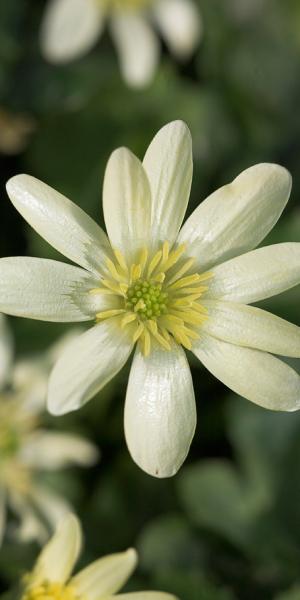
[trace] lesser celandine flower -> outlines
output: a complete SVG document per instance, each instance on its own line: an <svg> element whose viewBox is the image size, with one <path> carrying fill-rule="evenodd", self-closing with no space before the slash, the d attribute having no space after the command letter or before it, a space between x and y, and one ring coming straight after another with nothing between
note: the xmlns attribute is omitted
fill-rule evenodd
<svg viewBox="0 0 300 600"><path fill-rule="evenodd" d="M36 539L42 542L47 534L46 522L49 527L54 527L63 514L69 511L69 504L41 481L40 475L45 471L54 470L75 464L88 467L97 460L97 451L93 444L79 436L65 432L57 432L43 427L41 420L45 402L47 377L49 373L49 368L53 363L53 355L57 355L57 345L44 355L37 358L25 359L12 364L12 355L11 337L3 315L0 315L0 350L1 366L6 365L5 374L0 368L0 543L6 528L6 506L19 518L19 525L16 531L18 538L23 540ZM69 341L62 340L58 346L65 346Z"/></svg>
<svg viewBox="0 0 300 600"><path fill-rule="evenodd" d="M41 44L44 56L51 62L56 63L67 62L84 54L89 51L101 34L104 24L108 21L110 31L116 46L123 75L126 81L132 86L142 86L150 81L156 68L159 56L159 43L153 27L157 25L172 53L180 59L185 59L193 52L200 38L201 32L201 21L194 0L49 0L41 31Z"/></svg>
<svg viewBox="0 0 300 600"><path fill-rule="evenodd" d="M111 600L115 598L121 600L176 600L175 596L161 592L148 592L118 593L130 577L137 564L137 555L135 549L130 549L122 553L118 553L106 556L95 561L72 577L72 572L81 550L82 538L80 523L74 515L69 514L59 526L54 535L43 549L39 556L32 572L25 577L25 588L21 600Z"/></svg>
<svg viewBox="0 0 300 600"><path fill-rule="evenodd" d="M194 434L196 419L195 402L191 374L183 347L190 349L210 371L235 392L264 407L276 410L294 411L300 407L300 378L291 367L271 354L300 357L300 336L298 327L249 304L291 288L300 282L300 243L284 243L253 250L276 223L289 197L292 178L282 166L261 163L244 171L233 182L210 195L192 214L180 230L189 197L192 178L192 157L191 136L185 124L179 121L163 127L151 142L142 163L126 148L117 149L110 158L106 169L103 193L103 207L108 236L81 210L59 193L29 175L19 175L9 181L7 187L10 198L23 217L51 244L82 268L50 260L20 257L0 259L0 309L11 314L52 321L76 321L93 320L97 323L73 343L56 363L49 382L48 407L53 414L62 414L81 407L120 370L136 345L126 397L125 414L125 435L132 458L148 473L161 477L172 476L184 461Z"/></svg>

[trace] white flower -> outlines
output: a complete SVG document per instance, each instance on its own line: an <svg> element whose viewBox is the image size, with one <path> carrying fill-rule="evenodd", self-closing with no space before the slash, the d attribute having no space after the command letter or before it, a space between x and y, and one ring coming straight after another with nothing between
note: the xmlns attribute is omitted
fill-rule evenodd
<svg viewBox="0 0 300 600"><path fill-rule="evenodd" d="M12 363L12 340L3 315L0 315L0 350L1 366L6 365L5 378L0 376L0 544L6 527L6 505L19 517L20 524L17 530L18 538L24 540L35 538L42 542L47 534L46 522L52 528L63 515L71 509L66 501L40 482L39 473L49 470L55 470L74 464L87 467L96 461L98 454L95 446L77 435L47 430L40 423L44 408L49 370L53 363L53 355L57 354L57 344L42 356ZM60 341L61 349L67 348L70 341L69 337ZM5 383L11 384L7 389Z"/></svg>
<svg viewBox="0 0 300 600"><path fill-rule="evenodd" d="M176 600L175 596L161 592L138 592L118 594L119 590L123 587L131 575L137 563L137 555L135 549L130 549L124 552L106 556L95 561L75 575L71 576L80 552L82 543L82 535L79 521L73 514L69 514L60 524L53 536L43 549L39 556L32 572L25 577L25 588L21 600L111 600L115 598L121 600Z"/></svg>
<svg viewBox="0 0 300 600"><path fill-rule="evenodd" d="M150 81L156 68L159 56L159 43L152 26L158 26L171 52L180 59L186 59L194 50L201 36L201 20L193 0L49 0L41 30L41 48L46 59L54 63L64 63L83 55L91 49L99 37L107 20L119 57L120 66L125 80L132 86L143 86Z"/></svg>
<svg viewBox="0 0 300 600"><path fill-rule="evenodd" d="M49 411L58 415L80 408L121 369L137 343L130 374L125 407L125 434L130 453L137 464L147 472L158 477L166 477L175 474L187 455L196 425L196 410L191 374L182 345L192 351L212 373L235 392L264 407L275 410L295 411L300 407L300 378L292 368L272 354L300 357L300 331L298 327L248 304L284 291L300 283L300 243L284 243L253 250L274 226L285 206L291 190L291 177L284 168L273 164L259 164L244 171L231 183L216 191L195 210L180 230L188 202L192 178L192 159L191 136L185 124L179 121L166 126L158 132L148 149L142 163L128 150L122 147L112 154L106 169L103 194L104 215L109 238L83 211L59 193L29 175L19 175L9 181L7 187L10 198L23 217L53 246L80 267L44 259L20 257L0 259L0 310L14 315L52 321L75 321L96 320L97 324L76 339L58 360L50 377L48 403Z"/></svg>

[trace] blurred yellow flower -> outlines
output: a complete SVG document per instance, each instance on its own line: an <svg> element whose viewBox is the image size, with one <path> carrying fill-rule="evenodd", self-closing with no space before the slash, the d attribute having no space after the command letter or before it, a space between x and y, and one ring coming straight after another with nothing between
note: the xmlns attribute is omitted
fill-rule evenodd
<svg viewBox="0 0 300 600"><path fill-rule="evenodd" d="M177 121L164 126L153 139L142 162L126 148L117 149L109 159L104 179L103 208L108 237L86 214L66 198L43 183L27 175L14 176L7 184L9 197L22 216L55 248L83 268L59 262L26 257L4 258L0 260L0 309L10 314L50 321L96 321L94 327L76 339L57 361L49 380L48 406L51 413L59 415L80 408L121 369L136 346L130 373L125 406L125 434L130 453L137 464L156 477L174 476L186 457L196 427L196 408L191 374L183 347L191 350L212 373L238 394L266 408L277 410L293 411L300 408L300 376L289 366L272 354L300 357L300 328L267 312L247 305L291 288L300 282L300 243L279 244L254 250L276 223L288 200L291 188L291 175L280 165L263 163L251 167L203 201L181 228L190 195L193 168L191 134L183 122Z"/></svg>
<svg viewBox="0 0 300 600"><path fill-rule="evenodd" d="M77 435L44 429L41 423L41 418L44 408L49 370L57 353L57 345L41 357L22 360L13 365L11 338L4 316L0 314L0 345L1 367L6 363L6 370L1 369L0 374L0 542L5 531L6 505L20 518L20 524L17 530L18 537L24 540L35 538L42 542L47 533L46 523L53 528L57 522L70 508L67 502L39 481L39 474L44 471L60 469L73 464L87 467L96 461L98 454L96 449L91 443ZM67 335L67 339L59 343L61 349L67 346L71 338Z"/></svg>
<svg viewBox="0 0 300 600"><path fill-rule="evenodd" d="M176 600L175 596L162 592L138 592L118 594L131 575L137 563L137 552L133 549L100 558L72 577L72 572L81 550L82 538L80 523L74 515L69 514L59 526L53 536L41 552L32 573L25 578L25 588L21 600L111 600L115 598L121 600Z"/></svg>
<svg viewBox="0 0 300 600"><path fill-rule="evenodd" d="M143 86L151 80L156 69L159 57L159 43L153 27L158 26L171 52L179 59L185 59L191 55L200 39L202 32L201 18L193 0L49 0L41 30L41 45L44 56L49 61L55 63L64 63L83 55L90 50L100 36L107 18L110 31L118 53L121 70L124 78L130 86Z"/></svg>

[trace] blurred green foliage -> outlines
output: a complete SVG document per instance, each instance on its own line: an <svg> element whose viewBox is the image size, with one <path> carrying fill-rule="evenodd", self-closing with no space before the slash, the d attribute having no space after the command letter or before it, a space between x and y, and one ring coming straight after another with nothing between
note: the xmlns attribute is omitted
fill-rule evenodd
<svg viewBox="0 0 300 600"><path fill-rule="evenodd" d="M2 155L0 212L1 218L0 256L24 254L55 258L59 255L31 230L11 206L4 191L5 180L22 170L38 177L67 195L103 225L101 187L106 160L115 147L125 145L141 156L153 135L163 124L177 117L185 120L191 129L194 145L194 179L189 212L209 193L255 162L279 162L291 170L295 181L291 201L281 221L266 242L300 241L300 6L298 0L197 0L204 22L204 37L193 59L186 65L176 65L165 50L154 82L145 91L130 90L121 80L112 44L106 33L92 52L74 63L59 67L47 65L39 54L38 29L45 4L42 0L1 0L0 5L0 106L14 113L28 114L36 122L26 150L17 156ZM300 419L298 414L273 414L233 396L193 359L193 376L200 418L189 458L176 479L159 481L148 477L133 464L125 448L122 415L128 367L81 411L58 419L49 418L53 427L83 432L100 446L102 462L86 472L74 468L66 474L53 475L55 485L73 504L84 525L86 543L81 565L103 554L135 545L140 553L140 567L126 589L164 589L186 600L300 600ZM20 575L30 569L38 550L34 544L17 544L7 537L0 553L0 575L4 591L15 584ZM11 318L18 354L44 349L67 327L63 326ZM266 308L299 324L299 288L260 304Z"/></svg>

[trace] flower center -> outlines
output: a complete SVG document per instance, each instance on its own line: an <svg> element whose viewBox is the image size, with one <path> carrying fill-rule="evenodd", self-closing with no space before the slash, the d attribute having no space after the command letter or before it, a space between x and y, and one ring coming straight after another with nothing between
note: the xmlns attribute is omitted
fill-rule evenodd
<svg viewBox="0 0 300 600"><path fill-rule="evenodd" d="M136 263L129 265L120 250L114 249L115 260L106 259L108 277L101 280L101 287L91 290L91 294L110 294L115 297L112 303L113 309L97 313L96 317L97 321L117 316L121 317L120 322L121 328L127 327L132 336L133 342L139 341L143 352L147 357L154 342L159 343L166 351L171 349L171 337L188 349L192 349L192 341L199 338L199 328L207 316L207 311L198 300L208 288L202 284L212 277L212 273L208 272L200 274L192 271L195 258L184 258L185 246L183 245L171 250L167 240L153 256L146 247L142 249ZM116 309L116 299L119 305Z"/></svg>
<svg viewBox="0 0 300 600"><path fill-rule="evenodd" d="M32 586L28 586L23 595L21 600L79 600L80 597L76 594L76 590L72 586L68 585L64 585L60 583L52 582L45 581L38 585ZM29 578L30 581L30 575Z"/></svg>
<svg viewBox="0 0 300 600"><path fill-rule="evenodd" d="M168 294L162 291L162 284L156 284L150 281L140 279L133 283L128 289L126 296L125 308L130 311L137 313L140 318L144 320L155 318L167 313L167 306Z"/></svg>

